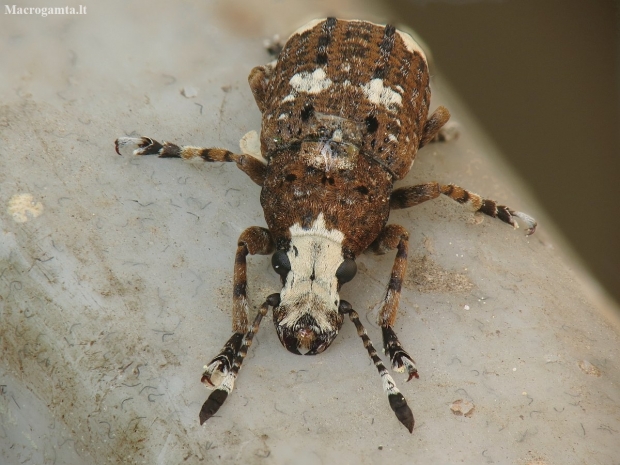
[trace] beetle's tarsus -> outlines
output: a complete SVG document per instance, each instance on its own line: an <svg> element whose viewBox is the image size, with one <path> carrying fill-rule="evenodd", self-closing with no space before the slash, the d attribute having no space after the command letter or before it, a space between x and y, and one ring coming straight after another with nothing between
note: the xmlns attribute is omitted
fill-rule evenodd
<svg viewBox="0 0 620 465"><path fill-rule="evenodd" d="M382 327L384 351L389 357L394 371L401 373L406 370L408 374L407 382L414 378L419 378L418 371L414 360L402 347L393 329L389 326Z"/></svg>
<svg viewBox="0 0 620 465"><path fill-rule="evenodd" d="M201 382L208 387L219 387L225 376L231 371L234 361L235 356L238 352L242 344L243 340L244 334L240 333L234 333L225 344L222 349L205 367Z"/></svg>
<svg viewBox="0 0 620 465"><path fill-rule="evenodd" d="M122 137L115 140L115 146L116 152L120 155L122 155L121 151L130 150L132 154L137 156L146 155L159 155L162 148L162 144L148 137Z"/></svg>

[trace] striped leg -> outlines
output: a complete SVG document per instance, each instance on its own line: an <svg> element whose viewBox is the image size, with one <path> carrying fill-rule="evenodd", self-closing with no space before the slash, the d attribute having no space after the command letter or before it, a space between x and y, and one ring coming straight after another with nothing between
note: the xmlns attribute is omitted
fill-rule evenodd
<svg viewBox="0 0 620 465"><path fill-rule="evenodd" d="M419 377L414 360L402 347L393 329L398 309L402 283L406 272L408 249L408 233L402 226L391 224L385 227L378 237L368 249L374 253L381 254L397 248L397 253L394 262L383 306L378 317L378 324L382 327L384 350L389 356L394 370L401 373L407 370L408 376L407 381Z"/></svg>
<svg viewBox="0 0 620 465"><path fill-rule="evenodd" d="M537 224L536 220L523 212L515 211L506 206L498 205L495 201L483 198L479 195L452 184L446 185L442 185L434 182L396 189L392 192L390 199L390 208L395 209L408 208L438 197L441 194L445 195L458 202L467 206L474 212L480 212L500 220L513 226L515 229L519 227L514 218L519 218L525 222L528 228L525 234L530 235L535 232Z"/></svg>
<svg viewBox="0 0 620 465"><path fill-rule="evenodd" d="M210 395L203 405L199 415L201 425L215 414L223 404L230 393L233 389L235 381L248 350L252 343L254 335L257 333L262 319L267 313L269 306L276 307L280 301L280 297L277 293L269 296L261 306L252 326L245 336L241 345L234 357L234 361L231 370L224 376L221 384Z"/></svg>
<svg viewBox="0 0 620 465"><path fill-rule="evenodd" d="M274 250L274 245L269 230L259 227L251 227L243 231L238 240L238 245L235 258L233 282L233 315L232 324L233 334L216 357L207 364L201 380L205 384L215 387L220 385L232 368L234 357L239 351L243 337L247 333L248 321L247 274L246 258L248 254L252 255L257 254L264 255L271 254Z"/></svg>
<svg viewBox="0 0 620 465"><path fill-rule="evenodd" d="M261 161L249 155L243 154L235 154L225 149L217 148L206 148L190 146L178 146L168 142L160 143L153 139L145 137L122 137L115 141L116 152L121 156L121 151L130 151L135 155L157 155L161 158L181 158L185 160L201 159L207 162L235 162L238 168L244 172L257 184L262 187L266 173L266 165Z"/></svg>
<svg viewBox="0 0 620 465"><path fill-rule="evenodd" d="M413 431L414 423L414 418L405 398L400 392L396 386L394 381L383 364L367 334L366 330L359 319L358 313L354 311L348 302L341 300L339 310L343 314L347 314L356 327L358 336L362 339L364 346L377 369L381 377L384 391L387 395L390 406L401 423L408 429L410 433Z"/></svg>
<svg viewBox="0 0 620 465"><path fill-rule="evenodd" d="M419 145L420 148L431 142L440 141L444 141L456 138L452 133L454 132L454 128L449 129L448 133L443 129L445 124L447 123L450 117L449 111L444 107L440 105L426 121L423 129L423 133Z"/></svg>

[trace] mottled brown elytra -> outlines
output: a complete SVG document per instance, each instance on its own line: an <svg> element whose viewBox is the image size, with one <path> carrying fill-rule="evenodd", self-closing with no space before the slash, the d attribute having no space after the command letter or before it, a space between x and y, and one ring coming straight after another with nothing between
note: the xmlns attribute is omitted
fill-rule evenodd
<svg viewBox="0 0 620 465"><path fill-rule="evenodd" d="M134 154L189 159L200 158L209 162L233 162L262 188L261 201L268 228L250 227L241 233L235 258L233 292L233 334L218 355L205 366L202 382L214 390L199 412L201 425L215 414L231 392L243 361L262 320L271 306L278 337L287 350L296 354L312 355L321 353L334 341L346 315L351 319L381 377L391 407L402 424L412 433L414 422L412 411L376 352L358 316L349 303L339 298L340 287L356 275L355 259L366 250L380 254L396 249L396 256L378 322L382 329L384 347L396 372L407 372L408 380L419 377L413 358L403 349L393 329L407 263L408 233L402 226L387 223L391 209L408 208L444 194L461 204L517 227L515 216L527 223L529 235L535 231L536 223L531 217L454 185L442 185L434 182L396 189L392 186L409 172L418 149L441 136L440 130L450 117L448 110L441 106L428 116L430 99L429 74L425 54L411 36L388 26L329 18L312 21L292 34L272 63L252 69L248 80L263 119L259 148L239 155L224 149L181 146L144 137L121 137L116 142L117 153L128 148ZM282 290L267 297L250 328L248 318L246 255L272 254L272 265L281 278ZM244 136L245 147L249 147L252 133Z"/></svg>

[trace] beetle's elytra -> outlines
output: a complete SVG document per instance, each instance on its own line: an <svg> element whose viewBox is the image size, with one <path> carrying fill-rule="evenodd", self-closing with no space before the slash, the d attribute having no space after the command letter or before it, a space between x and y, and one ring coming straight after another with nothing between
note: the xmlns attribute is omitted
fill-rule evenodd
<svg viewBox="0 0 620 465"><path fill-rule="evenodd" d="M417 150L437 138L450 113L442 106L429 115L430 94L428 65L424 53L410 36L390 26L328 18L310 22L291 35L274 62L252 69L248 80L263 118L259 153L234 154L224 149L162 144L148 137L120 137L116 142L117 153L128 148L136 154L234 163L262 188L261 201L268 228L250 227L240 234L234 265L233 294L233 334L217 356L206 365L201 382L215 389L199 411L201 424L216 413L232 390L240 368L263 317L271 306L278 337L286 349L296 354L312 355L321 353L332 343L348 314L383 380L383 389L396 416L411 433L414 423L412 412L376 352L354 309L338 295L341 287L356 275L356 257L366 250L381 254L396 249L396 256L378 322L382 329L384 347L396 372L407 371L408 380L418 376L414 360L402 347L393 329L407 263L408 233L401 225L387 224L390 210L411 207L444 194L475 211L479 211L517 227L515 216L529 225L528 234L533 233L537 224L532 218L459 187L432 182L393 190L394 182L404 177L412 166ZM282 289L265 300L250 328L248 318L246 255L272 254L272 265L281 278Z"/></svg>

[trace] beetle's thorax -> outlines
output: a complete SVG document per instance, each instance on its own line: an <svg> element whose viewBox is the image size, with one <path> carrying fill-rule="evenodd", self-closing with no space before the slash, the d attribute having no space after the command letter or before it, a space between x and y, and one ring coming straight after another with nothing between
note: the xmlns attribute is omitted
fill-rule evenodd
<svg viewBox="0 0 620 465"><path fill-rule="evenodd" d="M391 175L375 162L357 151L355 146L344 141L340 143L329 141L307 141L271 158L268 167L268 171L261 194L261 202L267 223L278 248L283 249L293 237L296 224L304 231L311 230L338 231L342 236L340 240L343 255L348 258L354 258L364 251L377 236L386 223L389 215L389 198L393 183Z"/></svg>

